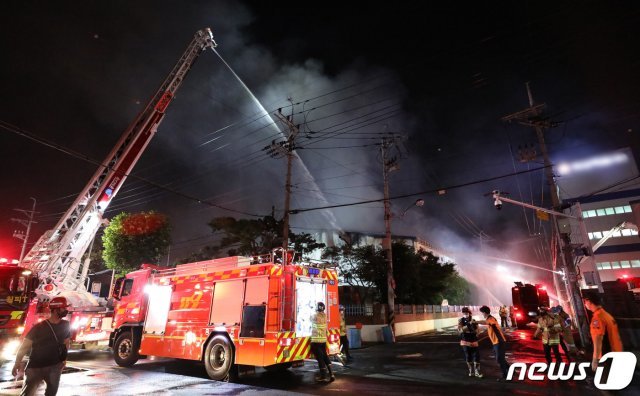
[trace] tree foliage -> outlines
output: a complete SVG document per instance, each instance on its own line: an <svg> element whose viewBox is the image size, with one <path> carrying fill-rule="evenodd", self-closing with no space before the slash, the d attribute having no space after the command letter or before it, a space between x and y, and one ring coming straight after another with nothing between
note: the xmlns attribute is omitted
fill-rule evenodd
<svg viewBox="0 0 640 396"><path fill-rule="evenodd" d="M453 263L440 263L438 258L430 252L421 251L417 252L412 247L401 242L392 243L393 271L395 283L396 304L440 304L445 297L451 304L463 304L469 302L469 286L464 278L459 275ZM342 246L325 249L323 256L338 261L341 274L345 283L366 290L365 300L369 296L382 303L387 303L387 263L385 251L379 246L360 246L356 247L348 244Z"/></svg>
<svg viewBox="0 0 640 396"><path fill-rule="evenodd" d="M166 216L151 211L132 214L123 212L114 217L106 229L102 238L103 244L102 256L107 267L116 270L120 275L139 268L142 263L158 263L161 258L166 255L170 244L170 227Z"/></svg>
<svg viewBox="0 0 640 396"><path fill-rule="evenodd" d="M249 256L267 254L282 246L284 224L283 220L277 220L272 216L266 216L260 219L237 219L230 217L216 217L208 223L214 234L220 234L219 242L214 245L207 246L183 260L181 262L189 262L205 260L226 256ZM324 248L324 244L317 242L310 234L304 233L297 234L289 231L289 239L296 252L305 255L316 249Z"/></svg>

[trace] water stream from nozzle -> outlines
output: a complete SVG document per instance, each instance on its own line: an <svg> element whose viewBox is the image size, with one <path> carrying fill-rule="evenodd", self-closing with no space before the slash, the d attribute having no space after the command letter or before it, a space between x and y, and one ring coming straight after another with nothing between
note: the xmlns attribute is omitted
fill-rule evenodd
<svg viewBox="0 0 640 396"><path fill-rule="evenodd" d="M249 95L255 104L262 113L271 120L270 125L279 133L282 138L286 138L285 134L280 129L274 120L251 90L235 72L231 67L222 57L214 47L212 49L245 90ZM311 192L315 197L324 201L328 202L317 185L313 176L310 172L307 167L299 156L296 156L298 159L303 171L308 177L314 187ZM331 225L332 228L337 231L341 230L332 211L328 210L321 211L321 212Z"/></svg>

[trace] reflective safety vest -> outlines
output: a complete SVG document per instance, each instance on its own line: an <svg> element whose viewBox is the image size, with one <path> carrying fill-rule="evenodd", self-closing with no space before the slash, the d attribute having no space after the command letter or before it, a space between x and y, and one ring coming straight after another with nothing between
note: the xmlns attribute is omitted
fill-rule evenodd
<svg viewBox="0 0 640 396"><path fill-rule="evenodd" d="M312 328L311 343L327 343L327 323L326 314L323 312L318 312L312 316Z"/></svg>
<svg viewBox="0 0 640 396"><path fill-rule="evenodd" d="M341 315L340 322L340 336L346 336L347 334L346 320L345 319L343 315Z"/></svg>

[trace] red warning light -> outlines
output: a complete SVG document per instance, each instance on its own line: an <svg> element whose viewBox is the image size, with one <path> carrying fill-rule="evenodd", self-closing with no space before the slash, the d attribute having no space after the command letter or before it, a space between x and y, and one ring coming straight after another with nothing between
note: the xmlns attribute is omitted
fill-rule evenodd
<svg viewBox="0 0 640 396"><path fill-rule="evenodd" d="M53 291L54 287L52 284L48 284L44 286L44 290L47 292L49 292Z"/></svg>
<svg viewBox="0 0 640 396"><path fill-rule="evenodd" d="M630 277L626 274L624 274L620 277L622 277L622 279L627 279Z"/></svg>

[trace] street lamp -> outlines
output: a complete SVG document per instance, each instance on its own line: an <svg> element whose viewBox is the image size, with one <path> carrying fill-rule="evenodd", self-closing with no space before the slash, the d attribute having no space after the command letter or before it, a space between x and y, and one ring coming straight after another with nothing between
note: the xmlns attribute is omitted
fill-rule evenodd
<svg viewBox="0 0 640 396"><path fill-rule="evenodd" d="M417 199L417 200L405 209L403 211L399 217L401 218L405 215L407 211L414 207L420 207L424 206L425 201L422 199Z"/></svg>

